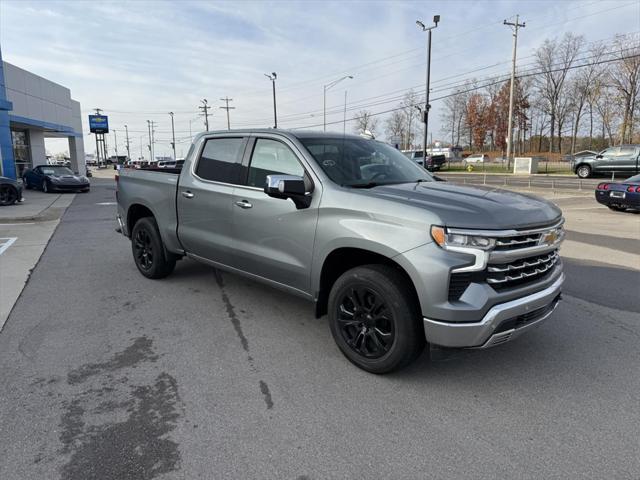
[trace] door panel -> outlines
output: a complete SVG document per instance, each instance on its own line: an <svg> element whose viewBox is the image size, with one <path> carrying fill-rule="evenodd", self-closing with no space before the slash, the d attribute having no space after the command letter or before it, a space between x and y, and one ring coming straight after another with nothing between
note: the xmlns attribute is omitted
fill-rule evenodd
<svg viewBox="0 0 640 480"><path fill-rule="evenodd" d="M619 147L612 147L605 150L601 153L602 158L596 159L596 162L594 164L594 171L601 172L606 172L614 170L615 160L619 152Z"/></svg>
<svg viewBox="0 0 640 480"><path fill-rule="evenodd" d="M618 154L614 163L614 168L618 171L623 173L634 174L636 167L636 160L638 156L638 148L630 146L621 146L619 150Z"/></svg>
<svg viewBox="0 0 640 480"><path fill-rule="evenodd" d="M235 263L232 255L233 235L232 227L234 211L232 207L234 188L234 183L238 182L241 166L240 164L246 143L246 138L214 138L207 139L197 162L188 174L181 177L177 195L177 204L179 224L178 229L178 236L186 251L212 261L231 266Z"/></svg>
<svg viewBox="0 0 640 480"><path fill-rule="evenodd" d="M318 219L318 207L321 190L316 190L313 194L314 198L309 208L297 209L292 200L277 199L267 196L263 190L264 180L267 174L286 174L304 176L305 170L292 150L284 143L275 140L258 138L255 143L248 172L247 186L237 186L234 193L234 255L237 259L239 268L247 272L306 292L310 292L310 275L316 226Z"/></svg>

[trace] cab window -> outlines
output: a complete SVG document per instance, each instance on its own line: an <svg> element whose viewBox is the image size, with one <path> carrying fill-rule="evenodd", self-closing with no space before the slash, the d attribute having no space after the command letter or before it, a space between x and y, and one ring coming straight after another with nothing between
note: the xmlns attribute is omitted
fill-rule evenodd
<svg viewBox="0 0 640 480"><path fill-rule="evenodd" d="M261 138L256 140L248 172L247 186L263 188L265 185L267 175L277 174L284 175L292 175L304 177L305 173L304 169L298 160L296 156L289 147L279 141Z"/></svg>
<svg viewBox="0 0 640 480"><path fill-rule="evenodd" d="M196 175L205 180L214 181L233 184L238 183L240 170L240 161L244 150L245 138L238 137L236 138L213 138L207 139L195 171Z"/></svg>

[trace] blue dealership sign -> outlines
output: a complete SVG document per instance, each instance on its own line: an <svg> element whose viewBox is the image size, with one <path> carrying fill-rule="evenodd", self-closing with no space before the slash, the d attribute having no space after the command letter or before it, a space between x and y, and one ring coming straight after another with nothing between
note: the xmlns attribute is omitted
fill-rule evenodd
<svg viewBox="0 0 640 480"><path fill-rule="evenodd" d="M89 124L91 133L97 133L101 134L109 132L108 121L108 117L104 115L89 115Z"/></svg>

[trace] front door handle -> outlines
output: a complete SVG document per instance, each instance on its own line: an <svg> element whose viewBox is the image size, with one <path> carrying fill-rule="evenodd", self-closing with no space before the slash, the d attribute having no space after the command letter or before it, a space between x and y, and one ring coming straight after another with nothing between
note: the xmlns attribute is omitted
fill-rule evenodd
<svg viewBox="0 0 640 480"><path fill-rule="evenodd" d="M183 191L182 194L183 197L190 199L194 197L194 194L189 191Z"/></svg>
<svg viewBox="0 0 640 480"><path fill-rule="evenodd" d="M235 204L241 208L246 209L252 208L253 205L247 201L245 200L241 200L243 201L236 201Z"/></svg>

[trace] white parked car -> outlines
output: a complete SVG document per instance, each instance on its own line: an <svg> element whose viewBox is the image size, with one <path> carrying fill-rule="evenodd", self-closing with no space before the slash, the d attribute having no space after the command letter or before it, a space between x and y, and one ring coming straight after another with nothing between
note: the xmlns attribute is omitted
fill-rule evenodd
<svg viewBox="0 0 640 480"><path fill-rule="evenodd" d="M488 155L484 154L473 154L467 157L466 156L465 163L467 164L488 163L489 159Z"/></svg>

